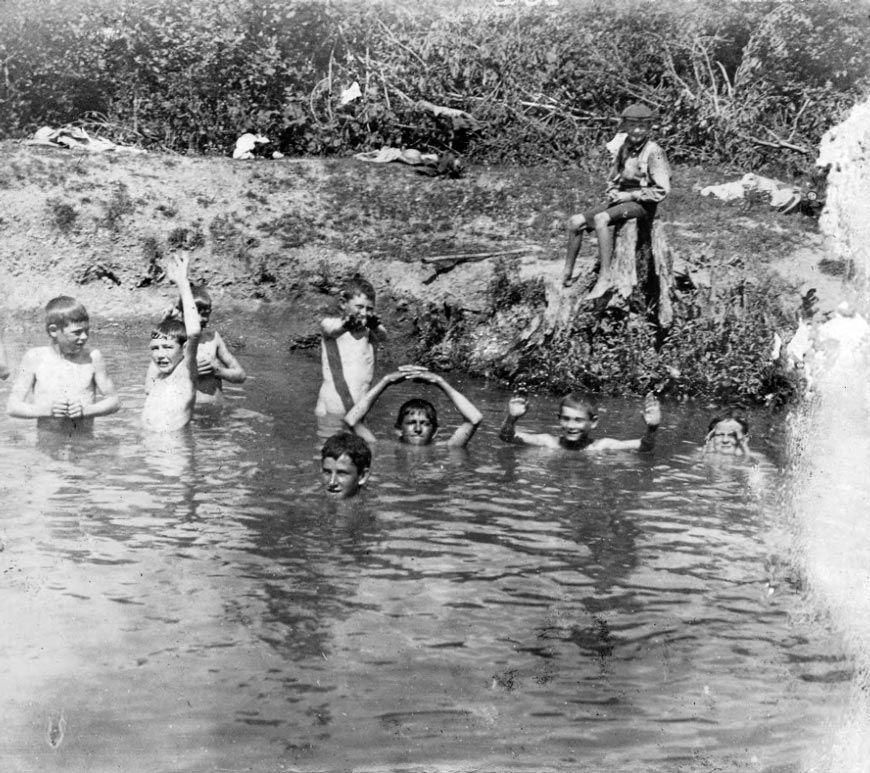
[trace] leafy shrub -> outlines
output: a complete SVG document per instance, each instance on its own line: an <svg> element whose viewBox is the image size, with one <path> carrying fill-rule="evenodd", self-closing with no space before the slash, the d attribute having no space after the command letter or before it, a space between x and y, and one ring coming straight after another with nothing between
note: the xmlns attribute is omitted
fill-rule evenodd
<svg viewBox="0 0 870 773"><path fill-rule="evenodd" d="M870 50L866 45L870 22L861 5L841 0L728 1L708 0L627 1L617 4L565 3L555 7L469 8L441 14L429 4L413 9L375 3L258 0L125 2L94 0L77 2L8 0L0 24L0 54L5 72L0 87L0 136L18 136L43 124L89 123L114 138L186 152L228 152L241 132L267 133L285 153L329 155L393 145L433 150L453 149L476 161L529 163L557 159L599 164L601 144L613 135L615 115L629 102L640 100L659 110L661 138L675 160L734 161L756 169L772 164L796 169L806 164L821 136L870 86ZM479 132L425 109L420 100L466 111L479 121ZM344 105L340 95L355 81L363 95Z"/></svg>

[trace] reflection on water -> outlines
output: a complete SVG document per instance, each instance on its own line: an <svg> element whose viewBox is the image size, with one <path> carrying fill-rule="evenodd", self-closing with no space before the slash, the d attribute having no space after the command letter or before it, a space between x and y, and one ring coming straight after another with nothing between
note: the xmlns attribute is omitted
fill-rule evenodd
<svg viewBox="0 0 870 773"><path fill-rule="evenodd" d="M262 346L239 353L252 377L220 413L201 413L190 430L168 438L143 438L139 428L141 351L122 337L99 341L122 393L123 413L98 420L93 438L47 441L25 423L0 418L6 441L0 457L6 511L0 532L5 634L0 641L0 715L5 731L1 770L412 770L642 770L646 771L793 770L814 744L851 675L836 640L803 608L798 590L782 566L773 496L780 478L774 465L710 464L696 452L707 417L687 409L666 417L657 454L593 457L503 446L496 437L505 397L474 384L462 385L489 420L465 453L384 443L377 453L368 493L349 503L326 502L319 489L314 401L320 378L316 361L282 353L263 330ZM637 405L607 404L601 424L608 435L627 438L637 431ZM396 407L407 395L389 392L370 420L378 435L387 436ZM445 406L444 425L457 421Z"/></svg>

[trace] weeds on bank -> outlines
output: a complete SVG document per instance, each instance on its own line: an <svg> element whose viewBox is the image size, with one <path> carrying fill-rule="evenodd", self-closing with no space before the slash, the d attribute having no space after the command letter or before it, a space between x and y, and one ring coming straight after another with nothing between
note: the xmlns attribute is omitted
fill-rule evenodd
<svg viewBox="0 0 870 773"><path fill-rule="evenodd" d="M70 234L74 230L77 223L78 213L76 209L68 203L55 198L49 198L46 203L51 216L53 225L62 233L66 235Z"/></svg>
<svg viewBox="0 0 870 773"><path fill-rule="evenodd" d="M124 218L135 210L134 202L129 193L127 186L123 183L119 182L114 185L109 199L104 205L104 214L99 224L110 231L115 232L119 231L122 222Z"/></svg>

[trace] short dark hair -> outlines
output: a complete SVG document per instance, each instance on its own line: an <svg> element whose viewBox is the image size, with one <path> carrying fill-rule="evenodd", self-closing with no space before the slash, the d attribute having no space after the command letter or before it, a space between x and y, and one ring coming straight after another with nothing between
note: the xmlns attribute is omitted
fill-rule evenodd
<svg viewBox="0 0 870 773"><path fill-rule="evenodd" d="M177 319L173 318L167 318L162 320L152 329L151 336L152 339L164 337L173 339L182 345L186 342L188 337L184 323Z"/></svg>
<svg viewBox="0 0 870 773"><path fill-rule="evenodd" d="M89 316L87 310L79 301L69 296L57 296L49 301L45 307L46 321L46 329L53 325L62 328L73 322L89 322Z"/></svg>
<svg viewBox="0 0 870 773"><path fill-rule="evenodd" d="M329 437L324 443L321 450L321 461L330 458L338 460L343 455L348 455L359 473L369 469L371 465L372 454L368 445L360 436L347 432L340 432Z"/></svg>
<svg viewBox="0 0 870 773"><path fill-rule="evenodd" d="M405 418L410 412L417 410L422 411L433 427L433 434L438 429L437 412L432 403L422 398L411 398L402 404L398 411L395 427L400 429Z"/></svg>
<svg viewBox="0 0 870 773"><path fill-rule="evenodd" d="M579 396L569 393L563 397L560 403L560 408L567 407L577 410L585 410L591 422L596 420L598 415L597 408L592 400L586 397Z"/></svg>
<svg viewBox="0 0 870 773"><path fill-rule="evenodd" d="M358 295L363 295L367 297L374 303L376 299L375 291L370 282L358 274L356 274L344 282L341 292L342 297L347 301Z"/></svg>
<svg viewBox="0 0 870 773"><path fill-rule="evenodd" d="M749 431L749 424L747 419L741 415L732 411L728 411L713 418L708 425L708 433L713 431L717 424L723 421L730 420L736 421L741 427L744 435L748 435Z"/></svg>

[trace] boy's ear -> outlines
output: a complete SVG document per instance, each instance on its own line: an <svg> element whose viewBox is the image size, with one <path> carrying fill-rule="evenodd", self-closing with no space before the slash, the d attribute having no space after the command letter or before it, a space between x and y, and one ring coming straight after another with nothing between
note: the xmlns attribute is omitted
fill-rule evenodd
<svg viewBox="0 0 870 773"><path fill-rule="evenodd" d="M47 327L47 331L50 337L55 338L58 332L58 326L55 324L49 324Z"/></svg>
<svg viewBox="0 0 870 773"><path fill-rule="evenodd" d="M364 468L358 477L358 484L361 486L365 485L369 477L370 473L370 468Z"/></svg>

